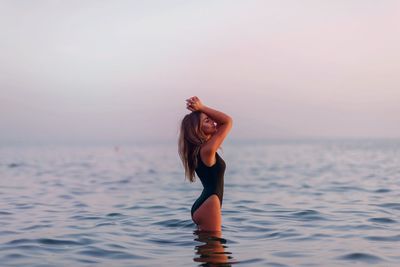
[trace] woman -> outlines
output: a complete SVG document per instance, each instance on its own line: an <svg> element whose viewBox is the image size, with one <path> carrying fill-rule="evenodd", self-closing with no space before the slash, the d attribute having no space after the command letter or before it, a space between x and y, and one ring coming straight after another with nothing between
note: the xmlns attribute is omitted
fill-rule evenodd
<svg viewBox="0 0 400 267"><path fill-rule="evenodd" d="M191 183L195 181L195 172L200 179L204 188L200 196L194 203L191 209L191 214L193 222L198 225L198 230L211 231L221 231L221 211L223 195L225 164L224 160L218 155L217 150L225 139L232 127L232 118L224 113L203 105L199 98L195 96L186 100L187 108L192 112L183 118L181 125L179 140L179 154L182 160L185 170L185 175Z"/></svg>

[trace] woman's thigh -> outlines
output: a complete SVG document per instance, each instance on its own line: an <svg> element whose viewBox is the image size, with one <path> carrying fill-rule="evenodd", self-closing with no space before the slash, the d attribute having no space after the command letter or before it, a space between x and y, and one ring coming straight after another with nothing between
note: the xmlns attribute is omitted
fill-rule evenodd
<svg viewBox="0 0 400 267"><path fill-rule="evenodd" d="M216 194L212 194L214 195L209 196L194 213L193 218L194 222L199 226L199 230L214 231L221 231L221 220L222 222L221 213L220 200Z"/></svg>

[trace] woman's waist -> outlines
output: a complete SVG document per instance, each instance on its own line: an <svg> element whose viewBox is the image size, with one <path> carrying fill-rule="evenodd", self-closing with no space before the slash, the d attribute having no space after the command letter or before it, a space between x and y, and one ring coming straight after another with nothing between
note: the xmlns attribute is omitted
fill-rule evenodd
<svg viewBox="0 0 400 267"><path fill-rule="evenodd" d="M201 195L208 195L218 193L216 194L222 193L224 189L223 186L219 186L221 187L211 187L203 188L202 193L201 191Z"/></svg>

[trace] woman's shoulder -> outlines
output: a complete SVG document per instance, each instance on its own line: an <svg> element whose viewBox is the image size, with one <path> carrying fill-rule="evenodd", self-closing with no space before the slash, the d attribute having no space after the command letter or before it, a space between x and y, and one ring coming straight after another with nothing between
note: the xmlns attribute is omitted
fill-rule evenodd
<svg viewBox="0 0 400 267"><path fill-rule="evenodd" d="M218 157L219 157L218 153L215 151L211 151L201 147L198 154L200 158L200 159L203 163L205 165L208 167L209 167L213 166L216 162Z"/></svg>

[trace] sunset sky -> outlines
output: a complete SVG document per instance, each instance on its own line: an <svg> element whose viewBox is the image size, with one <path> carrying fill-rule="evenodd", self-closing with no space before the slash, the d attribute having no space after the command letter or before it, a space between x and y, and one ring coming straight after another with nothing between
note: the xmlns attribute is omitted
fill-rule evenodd
<svg viewBox="0 0 400 267"><path fill-rule="evenodd" d="M116 143L159 140L175 140L181 118L189 111L185 109L185 99L196 94L205 104L223 111L232 116L235 123L230 139L308 138L400 138L400 0L343 0L215 1L146 1L28 1L0 0L0 144L62 142L111 142Z"/></svg>

